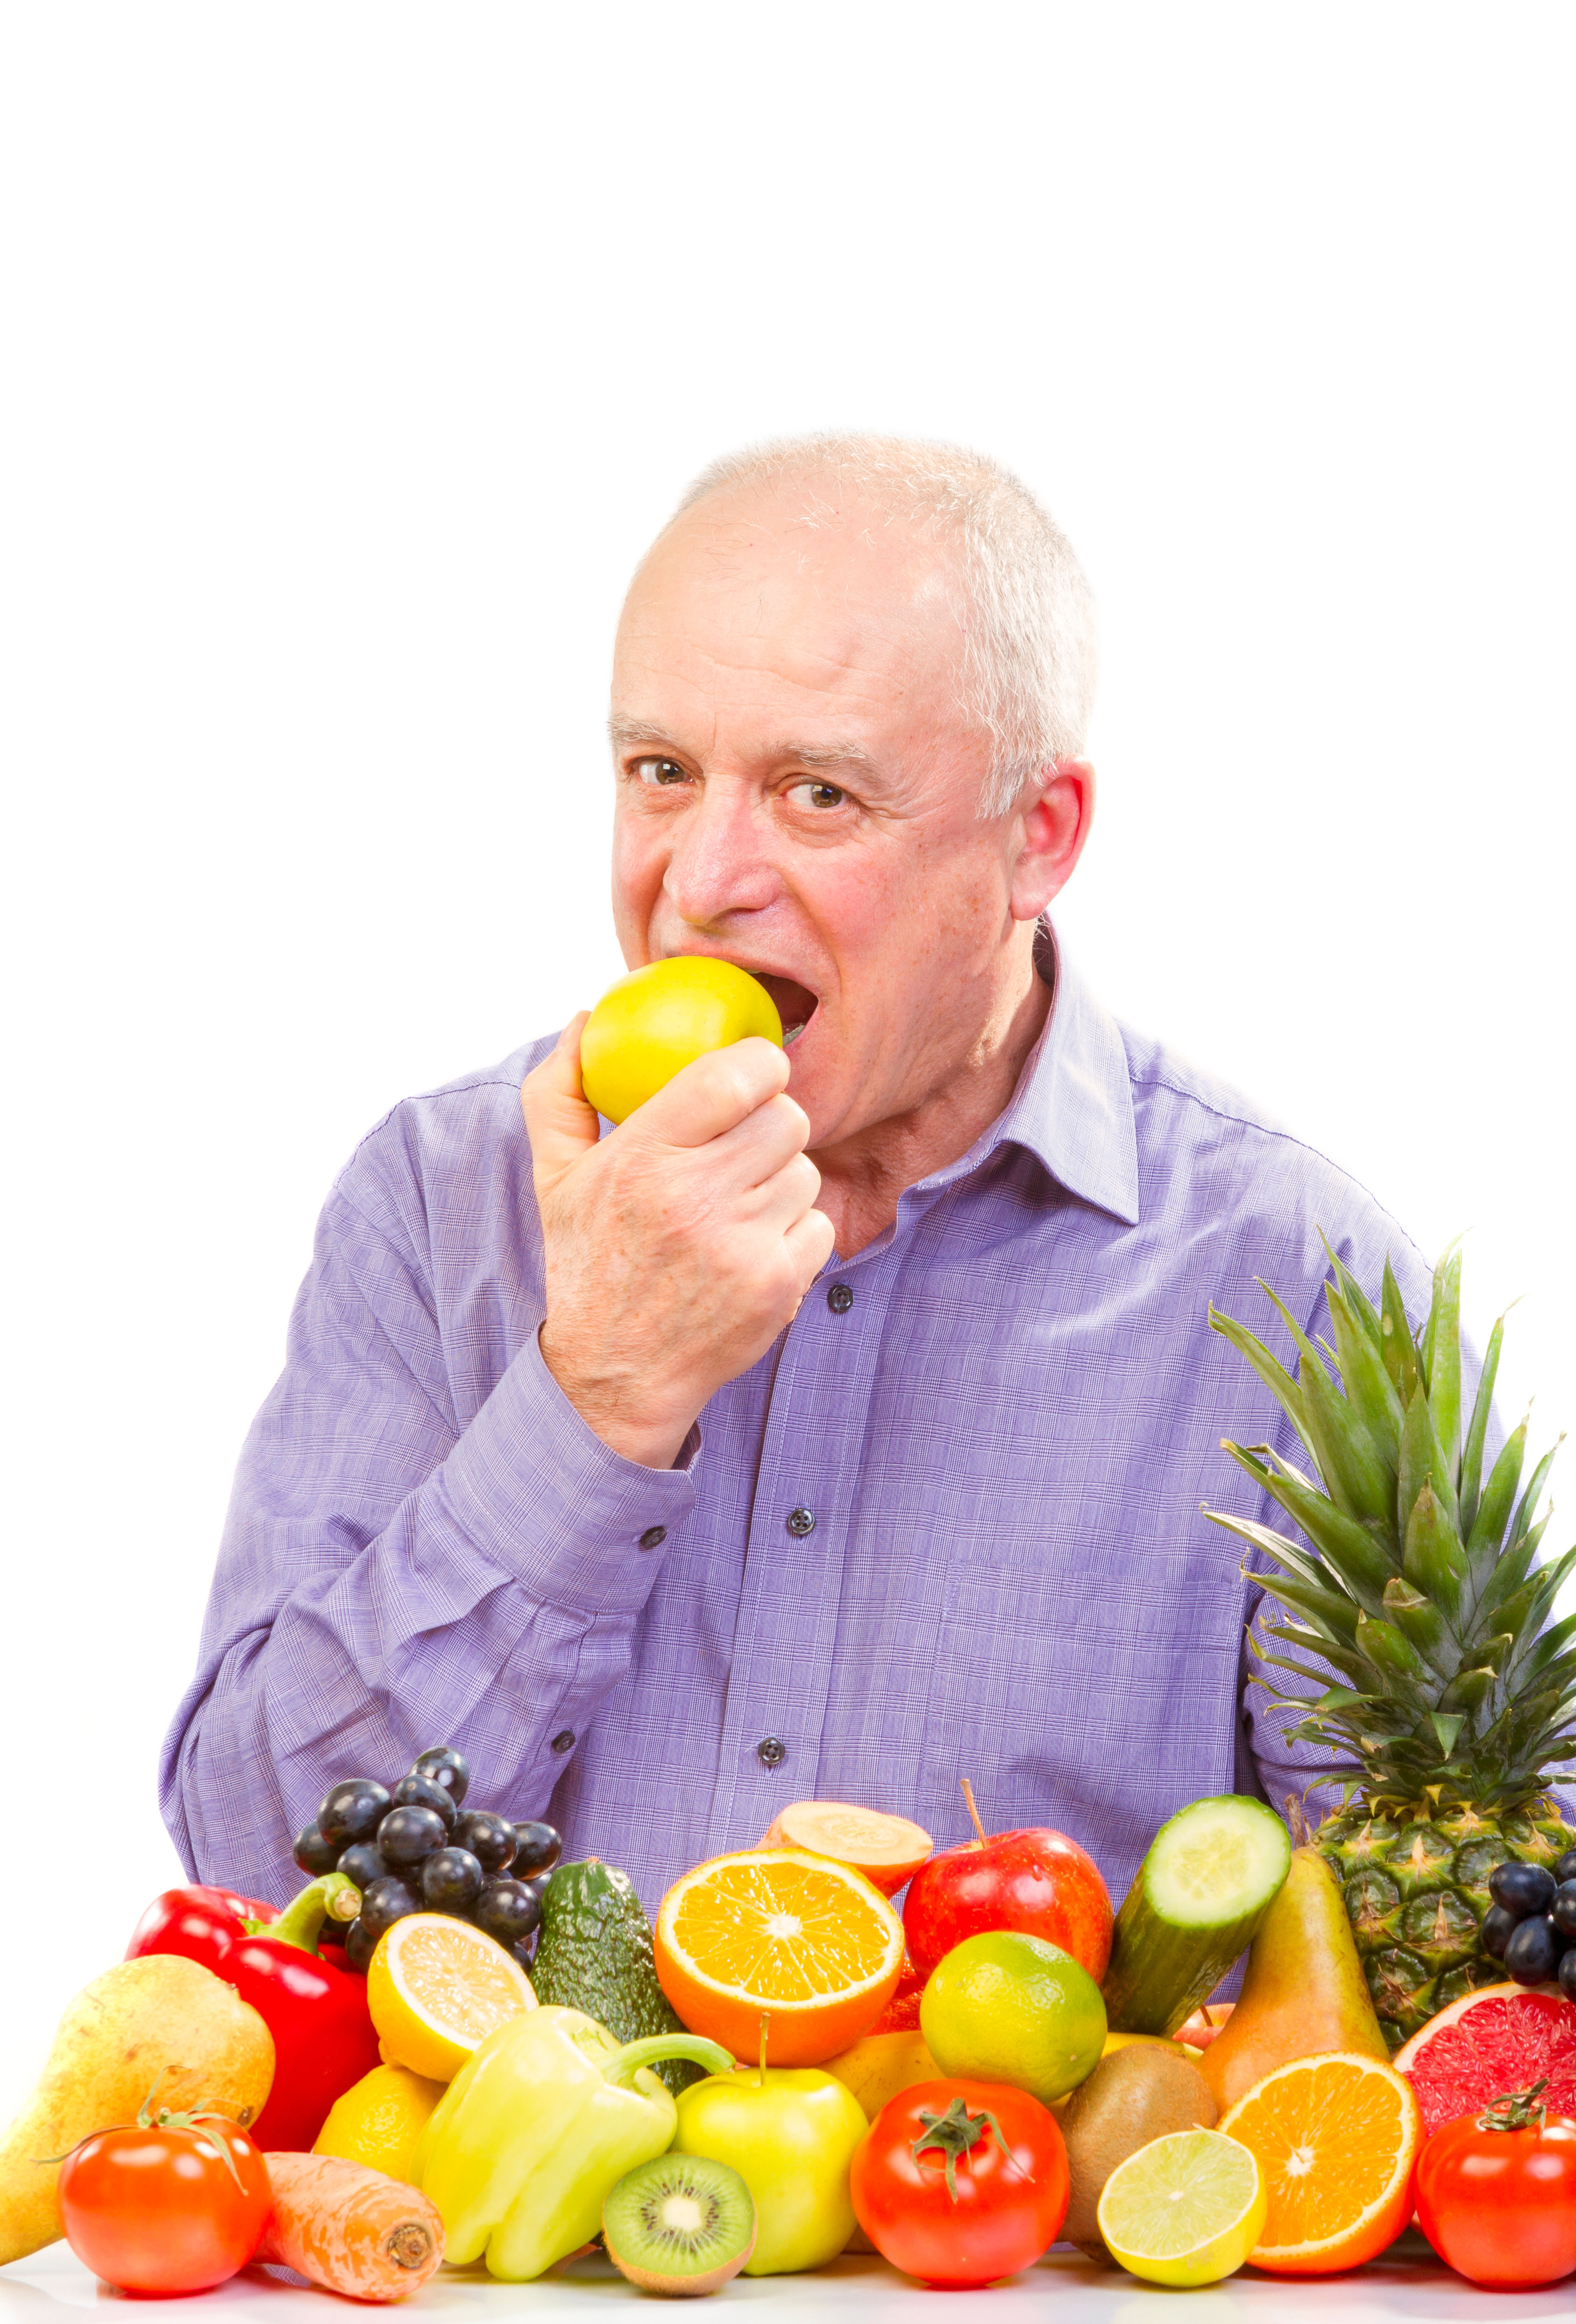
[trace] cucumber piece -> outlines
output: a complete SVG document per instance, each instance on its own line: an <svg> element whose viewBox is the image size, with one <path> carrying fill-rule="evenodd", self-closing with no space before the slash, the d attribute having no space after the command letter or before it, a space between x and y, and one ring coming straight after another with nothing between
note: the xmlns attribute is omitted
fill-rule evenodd
<svg viewBox="0 0 1576 2324"><path fill-rule="evenodd" d="M1282 1820L1261 1801L1233 1794L1197 1801L1173 1815L1156 1836L1116 1919L1110 1962L1102 1990L1111 2029L1169 2036L1207 1999L1255 1934L1291 1868L1291 1840Z"/></svg>

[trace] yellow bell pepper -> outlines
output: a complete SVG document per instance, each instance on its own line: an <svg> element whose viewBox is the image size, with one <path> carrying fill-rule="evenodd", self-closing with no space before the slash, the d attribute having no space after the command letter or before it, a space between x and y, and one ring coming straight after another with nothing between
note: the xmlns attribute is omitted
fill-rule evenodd
<svg viewBox="0 0 1576 2324"><path fill-rule="evenodd" d="M490 2273L506 2282L529 2282L587 2243L599 2231L605 2195L629 2170L667 2151L677 2128L676 2101L649 2067L667 2059L687 2058L714 2073L731 2070L734 2061L718 2044L681 2032L648 2037L622 2046L605 2028L578 2010L546 2005L506 2022L483 2042L447 2090L427 2126L416 2163L416 2182L436 2205L444 2221L446 2260L462 2267L484 2255Z"/></svg>

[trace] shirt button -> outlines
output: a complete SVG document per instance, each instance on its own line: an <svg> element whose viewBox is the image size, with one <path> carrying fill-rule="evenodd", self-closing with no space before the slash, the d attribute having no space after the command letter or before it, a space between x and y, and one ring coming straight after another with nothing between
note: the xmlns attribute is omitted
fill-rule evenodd
<svg viewBox="0 0 1576 2324"><path fill-rule="evenodd" d="M666 1527L659 1526L653 1526L642 1533L639 1539L639 1548L642 1551L650 1551L660 1545L666 1538Z"/></svg>
<svg viewBox="0 0 1576 2324"><path fill-rule="evenodd" d="M574 1747L576 1737L573 1730L566 1729L553 1738L550 1748L555 1754L561 1756L567 1753Z"/></svg>
<svg viewBox="0 0 1576 2324"><path fill-rule="evenodd" d="M853 1305L854 1296L853 1288L847 1283L838 1282L830 1287L827 1294L827 1305L832 1312L838 1314L846 1314Z"/></svg>
<svg viewBox="0 0 1576 2324"><path fill-rule="evenodd" d="M756 1745L756 1756L761 1766L769 1770L774 1770L787 1759L787 1748L783 1741L775 1736L768 1735Z"/></svg>
<svg viewBox="0 0 1576 2324"><path fill-rule="evenodd" d="M806 1536L813 1531L816 1522L814 1511L806 1506L801 1505L792 1508L786 1520L786 1527L789 1534L797 1538Z"/></svg>

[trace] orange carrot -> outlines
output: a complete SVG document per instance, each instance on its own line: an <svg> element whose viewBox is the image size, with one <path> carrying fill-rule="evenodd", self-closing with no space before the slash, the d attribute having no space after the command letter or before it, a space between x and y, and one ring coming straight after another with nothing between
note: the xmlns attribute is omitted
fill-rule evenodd
<svg viewBox="0 0 1576 2324"><path fill-rule="evenodd" d="M355 2299L382 2303L401 2299L423 2285L442 2263L444 2238L441 2217L425 2194L385 2174L340 2158L305 2153L270 2153L264 2157L273 2194L273 2209L254 2260L290 2267L324 2289Z"/></svg>

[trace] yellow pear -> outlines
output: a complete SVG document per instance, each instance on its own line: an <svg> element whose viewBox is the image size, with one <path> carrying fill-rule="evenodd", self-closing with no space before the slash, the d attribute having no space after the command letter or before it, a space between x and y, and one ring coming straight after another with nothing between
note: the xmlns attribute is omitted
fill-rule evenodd
<svg viewBox="0 0 1576 2324"><path fill-rule="evenodd" d="M83 1989L67 2008L36 2092L0 2144L0 2264L26 2255L62 2234L57 2190L60 2160L84 2138L99 2129L134 2123L139 2109L156 2089L155 2105L174 2111L209 2107L244 2126L255 2120L269 2093L275 2064L273 2039L262 2017L217 1976L182 1955L152 1955L121 1961Z"/></svg>
<svg viewBox="0 0 1576 2324"><path fill-rule="evenodd" d="M920 2034L917 2031L869 2034L827 2062L824 2070L846 2086L871 2122L891 2098L917 2083L939 2079L941 2073Z"/></svg>
<svg viewBox="0 0 1576 2324"><path fill-rule="evenodd" d="M1260 2077L1294 2059L1334 2051L1368 2054L1388 2062L1389 2052L1368 1990L1340 1889L1317 1849L1305 1846L1294 1849L1287 1878L1253 1939L1242 1989L1226 2027L1203 2052L1199 2063L1221 2114Z"/></svg>

